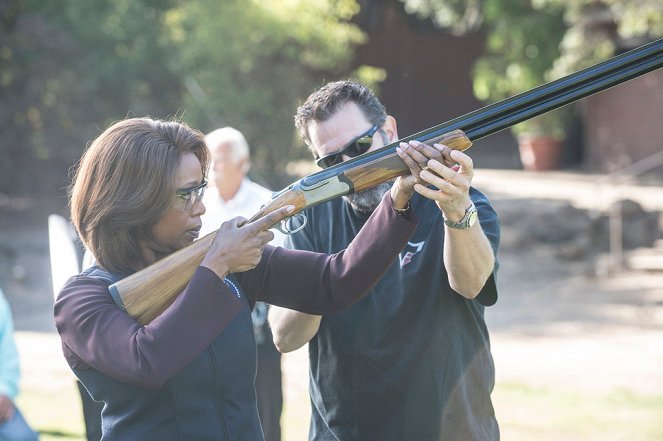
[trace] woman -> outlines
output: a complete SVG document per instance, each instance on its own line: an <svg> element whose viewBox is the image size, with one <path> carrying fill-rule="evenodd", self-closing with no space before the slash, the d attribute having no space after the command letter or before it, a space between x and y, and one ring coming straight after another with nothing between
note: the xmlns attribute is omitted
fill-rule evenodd
<svg viewBox="0 0 663 441"><path fill-rule="evenodd" d="M93 142L82 157L70 193L71 218L86 247L95 255L98 265L69 280L55 303L55 318L67 362L95 400L104 402L102 417L103 440L262 440L253 384L255 373L255 346L250 311L256 301L263 301L313 314L331 314L359 299L383 274L414 232L416 221L406 208L416 178L400 178L366 226L347 249L331 256L267 246L273 235L267 228L287 216L292 207L284 207L266 218L241 226L241 217L223 224L209 250L183 292L167 310L149 324L141 326L113 303L107 286L196 240L205 208L201 201L209 159L203 135L183 124L135 117L112 125ZM424 154L402 154L413 171L426 161Z"/></svg>

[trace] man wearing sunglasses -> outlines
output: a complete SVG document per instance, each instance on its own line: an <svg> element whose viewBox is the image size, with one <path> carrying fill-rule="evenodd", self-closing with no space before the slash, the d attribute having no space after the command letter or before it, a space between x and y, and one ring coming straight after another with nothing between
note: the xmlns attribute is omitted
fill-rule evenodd
<svg viewBox="0 0 663 441"><path fill-rule="evenodd" d="M474 171L471 158L461 152L451 152L446 146L436 146L442 153L443 161L430 161L420 177L428 186L416 184L411 204L421 221L412 239L394 264L369 295L345 311L329 316L314 316L279 308L270 309L270 322L276 345L282 352L292 351L309 342L312 415L309 436L310 441L364 441L499 440L499 431L490 396L494 383L494 369L484 317L484 307L495 303L497 296L494 278L500 227L496 214L486 197L470 185ZM328 84L312 94L298 110L295 119L297 127L320 167L325 168L398 140L396 121L368 88L358 83L342 81ZM356 234L392 184L387 183L305 210L309 222L303 230L286 239L285 246L330 253L343 249ZM401 142L400 149L413 148Z"/></svg>

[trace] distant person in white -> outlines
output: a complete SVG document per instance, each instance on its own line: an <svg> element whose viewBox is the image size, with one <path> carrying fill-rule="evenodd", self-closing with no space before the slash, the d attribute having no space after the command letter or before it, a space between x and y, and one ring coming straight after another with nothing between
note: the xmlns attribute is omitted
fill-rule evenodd
<svg viewBox="0 0 663 441"><path fill-rule="evenodd" d="M202 198L207 211L202 217L201 237L219 228L223 221L239 216L249 218L260 210L262 205L271 199L272 192L250 180L247 175L250 168L250 156L248 143L242 133L232 127L225 127L213 131L206 136L206 143L211 152L212 164L210 171L208 189ZM274 345L267 321L267 305L258 301L254 308L252 316L258 351L256 383L255 381L259 415L266 441L280 441L281 436L280 419L282 407L281 355ZM275 235L272 245L280 246L284 238L283 233L273 230Z"/></svg>

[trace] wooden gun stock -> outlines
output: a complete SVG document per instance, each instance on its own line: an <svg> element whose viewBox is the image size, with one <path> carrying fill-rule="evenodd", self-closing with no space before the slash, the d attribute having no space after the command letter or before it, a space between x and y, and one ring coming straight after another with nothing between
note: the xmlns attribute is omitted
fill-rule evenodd
<svg viewBox="0 0 663 441"><path fill-rule="evenodd" d="M109 288L115 303L141 324L147 324L162 313L177 297L184 289L200 264L216 236L217 232L212 232L189 245L143 269L113 284ZM409 173L409 169L395 152L381 150L367 154L369 162L349 165L340 164L324 171L334 170L333 177L309 186L301 184L306 178L292 184L278 194L246 222L253 222L286 205L295 205L294 215L307 208L337 197L370 188L399 176ZM453 149L464 150L473 144L460 129L431 139L432 142L440 142Z"/></svg>

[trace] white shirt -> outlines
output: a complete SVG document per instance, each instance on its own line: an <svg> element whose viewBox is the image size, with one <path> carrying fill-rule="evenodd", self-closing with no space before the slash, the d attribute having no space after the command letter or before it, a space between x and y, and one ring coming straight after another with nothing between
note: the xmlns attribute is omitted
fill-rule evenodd
<svg viewBox="0 0 663 441"><path fill-rule="evenodd" d="M209 187L202 199L206 209L206 213L201 217L202 221L202 225L200 237L218 229L223 222L229 219L239 216L249 218L258 212L265 203L271 200L272 192L256 183L245 177L242 181L236 195L230 201L225 201L219 196L216 187ZM273 230L275 237L271 244L275 246L281 246L285 236L277 230Z"/></svg>
<svg viewBox="0 0 663 441"><path fill-rule="evenodd" d="M265 203L271 200L272 192L256 183L245 177L242 181L236 195L230 201L225 201L219 195L216 187L208 188L203 197L203 202L206 208L206 213L201 217L202 225L199 238L218 229L224 221L239 216L249 218L256 214ZM261 302L257 302L252 312L252 320L257 344L265 344L266 338L264 328L267 324L267 306ZM278 230L272 229L275 237L269 244L281 247L286 236Z"/></svg>

